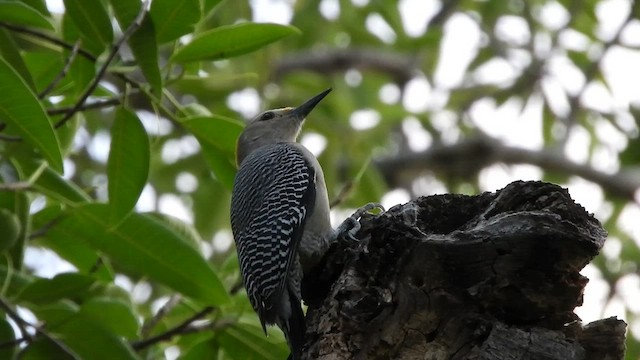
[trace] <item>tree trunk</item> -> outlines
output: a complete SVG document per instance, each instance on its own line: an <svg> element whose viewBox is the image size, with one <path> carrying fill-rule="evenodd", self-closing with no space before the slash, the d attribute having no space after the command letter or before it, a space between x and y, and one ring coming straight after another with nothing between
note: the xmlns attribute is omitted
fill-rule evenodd
<svg viewBox="0 0 640 360"><path fill-rule="evenodd" d="M317 268L304 278L303 297L308 306L305 359L623 359L626 323L615 318L605 319L583 326L573 310L582 303L583 291L588 280L578 272L597 255L606 238L606 233L597 220L571 199L566 189L543 182L514 182L500 191L472 196L449 194L425 197L392 208L380 215L363 218L358 243L339 243L334 245Z"/></svg>

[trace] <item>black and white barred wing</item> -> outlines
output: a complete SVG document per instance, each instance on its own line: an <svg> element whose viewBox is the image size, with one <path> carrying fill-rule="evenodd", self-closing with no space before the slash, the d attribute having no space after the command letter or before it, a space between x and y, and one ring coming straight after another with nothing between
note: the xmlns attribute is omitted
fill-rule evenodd
<svg viewBox="0 0 640 360"><path fill-rule="evenodd" d="M236 176L232 197L231 223L239 257L240 267L249 298L263 324L273 324L277 304L285 288L290 269L303 233L305 220L313 209L315 198L315 172L296 147L288 144L275 144L263 147L249 155L243 162Z"/></svg>

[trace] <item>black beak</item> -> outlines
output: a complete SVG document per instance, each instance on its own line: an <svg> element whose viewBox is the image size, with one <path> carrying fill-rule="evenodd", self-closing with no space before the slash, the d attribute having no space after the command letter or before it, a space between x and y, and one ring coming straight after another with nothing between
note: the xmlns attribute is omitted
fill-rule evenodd
<svg viewBox="0 0 640 360"><path fill-rule="evenodd" d="M293 114L297 115L300 119L304 119L315 107L332 89L330 88L308 100L304 103L293 110Z"/></svg>

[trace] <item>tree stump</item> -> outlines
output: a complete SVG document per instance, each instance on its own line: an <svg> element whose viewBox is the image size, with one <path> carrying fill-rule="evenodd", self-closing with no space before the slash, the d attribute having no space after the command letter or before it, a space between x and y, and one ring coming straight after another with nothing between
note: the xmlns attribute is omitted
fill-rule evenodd
<svg viewBox="0 0 640 360"><path fill-rule="evenodd" d="M496 192L470 196L451 194L423 197L403 205L398 205L379 215L370 215L363 219L358 243L335 243L323 260L303 281L303 298L308 306L306 342L303 359L571 359L623 359L626 323L614 318L600 320L584 326L572 310L582 304L583 289L589 280L578 272L597 255L606 238L606 233L596 219L571 199L566 189L549 183L517 181Z"/></svg>

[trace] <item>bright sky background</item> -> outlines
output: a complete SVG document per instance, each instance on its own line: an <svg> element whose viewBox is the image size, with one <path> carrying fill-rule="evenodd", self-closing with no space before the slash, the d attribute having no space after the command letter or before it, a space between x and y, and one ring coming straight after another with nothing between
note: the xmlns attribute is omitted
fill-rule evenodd
<svg viewBox="0 0 640 360"><path fill-rule="evenodd" d="M438 66L433 85L423 77L418 77L409 83L402 99L399 90L391 84L380 91L381 100L388 103L401 102L409 110L415 112L438 109L446 97L447 89L459 85L466 74L466 68L481 40L477 25L467 15L454 15L445 27L442 58L449 59ZM540 118L534 116L542 101L531 101L522 114L518 102L510 101L499 107L488 99L475 104L471 110L471 121L484 132L510 145L538 150L543 145ZM627 108L630 103L640 104L640 52L616 47L601 63L613 96L600 86L589 86L582 99L587 106L617 112ZM585 305L575 311L586 323L609 315L625 319L625 305L631 311L640 313L640 277L630 276L619 283L618 296L604 309L606 286L596 267L588 266L582 273L591 279L586 289ZM576 95L585 84L584 76L545 45L545 39L536 39L537 50L551 59L550 74L543 83L543 90L557 100L550 105L560 113L568 111L566 99L558 95L560 88ZM596 123L597 137L604 144L596 149L591 165L602 171L613 173L620 170L616 154L626 146L626 137L606 121ZM513 166L495 165L481 171L480 183L483 190L498 190L514 180L539 180L542 172L534 166L523 165ZM438 0L400 0L399 5L406 32L417 37L424 32L426 21L441 7ZM592 183L573 176L567 185L573 198L603 221L611 214L611 208L605 202L601 189ZM630 8L629 0L604 0L597 8L596 14L600 23L598 34L603 39L608 39L617 31ZM292 17L292 0L251 0L255 16L254 21L288 23ZM138 210L158 210L191 222L192 214L178 196L163 196L158 202L160 208L154 209L156 194L149 186L144 192L138 205ZM495 60L472 75L478 81L493 79L509 80L519 67L525 67L530 60L520 54L513 54L512 63ZM29 250L27 264L37 268L39 275L51 276L56 273L71 270L70 265L60 261L49 251ZM228 100L229 106L247 118L261 111L260 96L253 88L233 93ZM564 154L577 163L587 163L590 139L586 129L579 126L571 134ZM522 19L515 17L506 17L498 23L498 32L503 39L513 42L527 42L530 35ZM640 244L640 206L628 205L620 219L620 228L627 232ZM416 119L407 118L402 128L411 135L410 144L415 151L427 148L431 138ZM553 3L543 8L543 19L549 28L559 28L568 20L569 14L559 5ZM383 120L372 109L361 109L348 120L355 129L366 129ZM433 118L434 126L444 132L445 141L456 142L460 136L451 116L442 113ZM366 21L367 29L388 43L396 36L380 16L372 16ZM184 140L173 144L162 153L163 158L177 158L199 150L197 143ZM109 134L99 134L89 146L91 153L106 162L109 145ZM588 40L576 32L566 31L561 38L564 45L583 50L589 47ZM431 176L418 181L420 193L431 194L445 192L444 186ZM307 134L301 141L317 155L326 145L326 140L318 134ZM625 30L621 39L627 44L640 46L640 23L636 22ZM405 191L393 190L381 200L386 207L411 200ZM321 14L329 19L339 16L338 0L323 0L320 5ZM221 249L228 248L232 241L230 233L216 235L213 248ZM613 259L622 247L617 239L610 239L603 251ZM197 179L187 174L182 178L180 186L197 187ZM63 8L62 0L46 0L50 10L59 12ZM161 134L163 123L151 118L147 128ZM352 71L345 75L346 82L357 84L362 74ZM628 119L628 128L637 131L633 119ZM351 0L356 5L366 4L369 0ZM334 222L348 213L334 214ZM597 54L598 48L588 49ZM129 289L133 285L122 285Z"/></svg>

